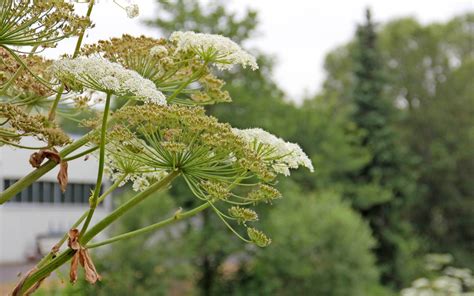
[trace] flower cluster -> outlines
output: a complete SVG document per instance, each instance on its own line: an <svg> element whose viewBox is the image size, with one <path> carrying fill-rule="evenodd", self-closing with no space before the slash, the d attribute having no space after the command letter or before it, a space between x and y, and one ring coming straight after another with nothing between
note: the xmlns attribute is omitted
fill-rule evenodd
<svg viewBox="0 0 474 296"><path fill-rule="evenodd" d="M122 145L107 145L106 150L106 154L104 170L105 174L114 182L121 181L119 186L123 186L128 182L132 182L132 189L135 191L143 191L152 183L160 180L167 175L166 171L149 167L129 156L125 156L125 149L130 149L131 143L122 143ZM128 145L128 148L123 148L123 147Z"/></svg>
<svg viewBox="0 0 474 296"><path fill-rule="evenodd" d="M253 70L259 69L255 57L246 52L237 44L228 38L220 35L211 34L197 33L191 31L185 32L178 32L171 33L170 40L176 43L178 51L192 52L201 57L204 61L214 63L217 68L221 70L227 70L231 69L233 65L241 64L244 68L248 66Z"/></svg>
<svg viewBox="0 0 474 296"><path fill-rule="evenodd" d="M139 6L135 4L128 5L130 6L125 7L125 11L126 11L128 17L130 18L134 18L138 16L139 14Z"/></svg>
<svg viewBox="0 0 474 296"><path fill-rule="evenodd" d="M25 65L28 67L29 71L20 71L21 66L13 56L4 48L0 48L0 87L10 83L10 87L4 92L11 97L21 98L42 97L48 97L53 93L51 89L43 83L39 82L37 76L44 80L50 80L50 73L48 73L47 68L51 65L51 61L35 55L30 56L24 55L19 55ZM14 83L10 80L14 79Z"/></svg>
<svg viewBox="0 0 474 296"><path fill-rule="evenodd" d="M428 254L426 257L426 263L425 268L432 273L436 273L436 276L427 278L428 277L419 278L412 282L411 287L403 289L400 294L403 296L408 296L431 295L435 296L454 295L470 295L470 292L474 292L474 278L471 270L467 268L458 268L447 266L453 259L452 255L448 254Z"/></svg>
<svg viewBox="0 0 474 296"><path fill-rule="evenodd" d="M63 59L54 62L52 66L53 72L55 76L71 89L82 91L84 87L95 90L120 96L133 96L148 103L152 103L162 105L166 105L166 99L162 92L157 89L153 82L140 76L137 72L126 69L118 63L114 63L100 57L80 57L73 59Z"/></svg>
<svg viewBox="0 0 474 296"><path fill-rule="evenodd" d="M40 114L33 115L27 114L23 108L10 104L6 104L0 103L0 121L5 124L0 125L0 143L15 143L20 141L23 136L33 136L42 141L47 142L49 146L62 146L70 142L70 138L54 123L48 121L46 117Z"/></svg>
<svg viewBox="0 0 474 296"><path fill-rule="evenodd" d="M290 176L290 169L295 169L301 166L308 168L312 173L314 170L312 163L308 156L303 151L298 144L287 142L280 138L259 128L245 129L244 130L233 128L233 132L247 142L248 146L257 151L265 162L269 163L275 172L286 176Z"/></svg>
<svg viewBox="0 0 474 296"><path fill-rule="evenodd" d="M188 107L177 105L160 106L154 105L124 107L114 114L115 122L120 122L119 133L110 133L109 137L114 146L120 146L120 152L116 152L116 157L122 158L120 165L114 164L116 174L123 175L135 165L139 173L145 168L162 172L179 171L195 196L205 202L211 203L214 210L222 220L232 220L247 227L245 222L255 222L258 216L254 210L234 205L250 206L261 203L269 203L282 196L278 191L267 183L275 177L272 166L267 164L269 160L273 164L279 161L289 167L295 168L302 163L310 167L309 159L299 150L293 149L295 144L285 143L287 148L277 150L272 146L268 146L269 142L275 146L275 141L264 141L266 146L258 149L248 143L248 139L242 136L227 124L220 123L214 118L206 115L204 109L199 107ZM271 241L261 232L252 228L248 231L249 239L259 246L267 246ZM231 204L227 216L219 207L223 204ZM262 158L262 153L265 149L271 153ZM278 157L272 155L276 150ZM291 157L283 161L279 159ZM135 181L131 176L128 180Z"/></svg>
<svg viewBox="0 0 474 296"><path fill-rule="evenodd" d="M234 218L236 219L239 224L249 222L257 221L258 220L258 216L256 212L254 210L237 206L232 206L232 207L228 209L229 215Z"/></svg>
<svg viewBox="0 0 474 296"><path fill-rule="evenodd" d="M268 246L271 242L271 239L267 237L264 233L259 230L252 228L248 227L250 228L247 228L247 233L252 242L256 244L256 245L260 247L264 247Z"/></svg>
<svg viewBox="0 0 474 296"><path fill-rule="evenodd" d="M176 44L165 39L155 39L142 36L138 37L134 37L129 35L124 35L120 38L113 38L109 40L100 41L96 44L86 45L82 51L83 54L88 56L95 55L100 55L127 68L135 71L144 77L154 82L163 92L171 94L182 88L184 82L187 84L185 90L180 92L179 96L175 98L174 102L188 105L196 105L211 104L221 102L230 102L231 99L228 92L223 89L225 82L214 75L207 64L203 64L201 59L194 54L191 56L186 52L177 49Z"/></svg>
<svg viewBox="0 0 474 296"><path fill-rule="evenodd" d="M75 253L68 249L51 262L61 243L54 247L52 252L19 282L12 294L32 293L49 272L73 256L70 274L71 282L77 281L77 265L83 261L88 281L94 283L100 278L86 250L156 229L171 222L194 215L207 208L211 208L230 230L242 240L264 248L272 242L263 232L248 225L258 221L258 214L253 208L281 197L280 192L272 186L278 173L289 175L289 170L304 166L313 171L311 161L297 144L289 143L260 129L239 130L208 115L200 105L231 101L229 94L224 88L224 81L215 76L215 67L220 70L229 70L235 65L258 70L256 59L231 40L223 36L190 32L174 32L168 40L126 35L92 45L82 46L85 29L91 26L89 19L76 16L73 5L64 0L29 1L25 0L6 0L0 2L0 144L25 149L41 150L32 154L29 163L38 168L46 156L60 165L58 179L62 190L66 190L68 161L96 151L99 166L95 188L89 200L90 208L75 224L83 223L81 231L74 229L69 233L68 245ZM98 243L89 243L93 238L126 212L157 190L166 188L177 177L181 177L201 205L181 215L179 210L169 222L156 224ZM130 183L133 190L140 192L89 229L97 204L118 187ZM79 36L72 58L65 57L54 62L44 59L34 52L40 47L55 46L58 41L75 34ZM59 152L55 146L63 146L71 141L55 122L56 115L81 122L82 126L93 130ZM8 201L37 178L48 172L49 167L45 166L4 191L0 197L0 203ZM32 147L20 144L23 136L32 136L47 143L47 147ZM129 101L111 113L111 100L113 96L142 102ZM132 18L139 16L139 8L135 3L124 7L114 1ZM115 183L101 196L100 190L104 173ZM91 107L94 102L99 102L105 95L107 99L103 113ZM95 1L89 1L87 16L91 15ZM450 271L455 277L462 274L458 271ZM22 49L31 50L28 55L23 55ZM79 147L91 147L78 153ZM247 231L235 230L236 225ZM47 117L43 113L49 107Z"/></svg>
<svg viewBox="0 0 474 296"><path fill-rule="evenodd" d="M54 46L57 42L72 35L76 35L84 31L91 23L89 19L78 16L74 12L74 6L69 1L57 0L27 1L6 0L0 3L0 22L2 25L2 30L0 30L0 44L8 46L31 46L40 45L46 47Z"/></svg>

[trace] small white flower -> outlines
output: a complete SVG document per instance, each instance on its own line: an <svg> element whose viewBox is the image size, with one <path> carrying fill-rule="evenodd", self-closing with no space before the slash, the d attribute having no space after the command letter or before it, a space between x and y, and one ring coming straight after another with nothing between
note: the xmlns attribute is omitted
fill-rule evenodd
<svg viewBox="0 0 474 296"><path fill-rule="evenodd" d="M125 8L126 13L129 18L134 18L138 16L139 14L139 6L136 4L132 4L126 7Z"/></svg>
<svg viewBox="0 0 474 296"><path fill-rule="evenodd" d="M161 57L162 56L166 56L168 53L168 51L165 46L159 45L155 46L150 49L150 54L153 56Z"/></svg>
<svg viewBox="0 0 474 296"><path fill-rule="evenodd" d="M259 128L247 129L242 130L234 128L233 133L240 137L249 144L249 146L260 153L264 160L268 161L275 172L286 176L290 176L290 169L295 169L301 166L308 168L312 173L314 170L312 163L308 156L303 151L300 146L294 143L286 142L280 138Z"/></svg>
<svg viewBox="0 0 474 296"><path fill-rule="evenodd" d="M95 90L125 96L131 95L148 103L152 103L162 105L166 105L166 99L163 93L157 89L153 82L144 78L136 72L125 68L118 63L114 63L100 57L95 56L93 57L80 57L73 59L63 59L54 62L52 68L54 74L58 79L73 87L79 88L84 87Z"/></svg>
<svg viewBox="0 0 474 296"><path fill-rule="evenodd" d="M138 178L133 182L132 189L137 192L142 191L144 191L150 185L149 181L145 178L141 177L142 178Z"/></svg>
<svg viewBox="0 0 474 296"><path fill-rule="evenodd" d="M233 65L240 64L245 68L248 66L253 70L259 69L255 58L230 39L221 35L197 33L191 31L183 32L178 31L171 34L170 40L176 43L178 51L189 51L193 52L205 60L214 63L217 68L221 70L227 70L231 69Z"/></svg>
<svg viewBox="0 0 474 296"><path fill-rule="evenodd" d="M157 169L145 165L125 153L122 147L110 144L106 148L106 154L104 172L108 177L108 178L114 182L123 179L120 183L119 188L129 182L133 183L131 188L135 191L143 191L153 183L162 179L168 174L165 170ZM130 143L122 143L123 146Z"/></svg>

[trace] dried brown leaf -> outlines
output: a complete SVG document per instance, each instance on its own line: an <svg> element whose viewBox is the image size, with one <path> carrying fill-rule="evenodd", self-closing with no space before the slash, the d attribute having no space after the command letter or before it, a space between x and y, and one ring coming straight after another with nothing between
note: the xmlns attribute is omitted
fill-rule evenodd
<svg viewBox="0 0 474 296"><path fill-rule="evenodd" d="M94 284L99 280L100 282L101 278L101 277L98 273L92 260L87 250L83 248L81 251L82 255L83 262L83 266L85 271L85 275L86 279L89 283Z"/></svg>
<svg viewBox="0 0 474 296"><path fill-rule="evenodd" d="M98 273L90 256L87 250L81 246L78 240L79 238L79 229L71 229L68 234L69 236L68 245L71 249L76 250L71 262L70 277L70 281L74 284L77 280L78 276L77 271L79 264L84 268L85 274L86 279L89 283L94 284L99 280L100 282L101 277Z"/></svg>
<svg viewBox="0 0 474 296"><path fill-rule="evenodd" d="M60 168L57 177L58 182L60 186L62 192L64 193L66 190L68 182L68 163L65 161L61 161L60 164Z"/></svg>
<svg viewBox="0 0 474 296"><path fill-rule="evenodd" d="M40 150L39 152L35 152L30 156L29 163L30 163L32 167L37 168L41 166L41 164L45 158L44 151L45 150Z"/></svg>
<svg viewBox="0 0 474 296"><path fill-rule="evenodd" d="M70 276L70 282L74 284L77 281L78 277L77 269L78 269L80 258L80 251L76 251L71 261L71 266L69 274Z"/></svg>
<svg viewBox="0 0 474 296"><path fill-rule="evenodd" d="M69 230L68 235L68 247L69 247L74 250L79 250L81 246L80 245L78 240L79 238L79 230L76 228Z"/></svg>
<svg viewBox="0 0 474 296"><path fill-rule="evenodd" d="M30 156L29 163L35 168L36 168L40 167L45 158L47 158L60 164L61 158L59 154L56 150L41 150L37 152L35 152Z"/></svg>

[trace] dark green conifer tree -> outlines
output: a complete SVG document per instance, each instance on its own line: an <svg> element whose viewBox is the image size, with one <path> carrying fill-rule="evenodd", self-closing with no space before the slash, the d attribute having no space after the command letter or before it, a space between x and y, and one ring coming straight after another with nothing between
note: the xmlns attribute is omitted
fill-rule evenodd
<svg viewBox="0 0 474 296"><path fill-rule="evenodd" d="M352 180L356 185L351 193L355 207L360 210L369 222L378 244L375 251L382 273L382 283L398 287L406 283L410 278L411 269L408 262L415 262L412 257L416 244L409 224L404 219L415 193L416 185L414 176L410 167L411 158L400 145L399 138L394 126L398 111L393 104L393 99L385 95L386 82L384 78L384 68L377 45L377 33L369 10L367 10L365 23L357 27L355 44L352 57L354 82L352 91L349 98L354 107L353 116L353 122L363 131L362 144L371 152L371 159L358 171L351 173Z"/></svg>

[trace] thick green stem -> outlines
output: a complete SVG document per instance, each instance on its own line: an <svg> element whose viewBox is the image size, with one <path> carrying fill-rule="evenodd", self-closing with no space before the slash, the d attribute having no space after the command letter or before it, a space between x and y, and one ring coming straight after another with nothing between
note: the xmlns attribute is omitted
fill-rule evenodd
<svg viewBox="0 0 474 296"><path fill-rule="evenodd" d="M81 230L80 235L84 234L88 227L98 203L99 196L102 185L103 174L105 161L105 152L106 136L108 117L110 110L110 105L111 95L112 94L108 93L106 99L105 107L102 122L100 138L99 151L99 163L98 170L97 179L94 191L92 196L89 201L90 205L90 209L84 224Z"/></svg>
<svg viewBox="0 0 474 296"><path fill-rule="evenodd" d="M155 183L137 195L115 210L99 222L84 235L81 239L81 245L84 245L99 233L124 214L126 212L152 194L159 190L166 188L180 173L179 171L173 171L161 180ZM71 249L67 249L53 260L44 265L26 279L20 292L20 296L38 281L48 276L53 271L61 266L73 257L75 251Z"/></svg>
<svg viewBox="0 0 474 296"><path fill-rule="evenodd" d="M131 238L136 236L160 229L168 225L179 221L195 215L200 212L208 208L210 205L209 203L205 203L200 206L188 211L181 213L177 213L169 218L154 224L144 227L140 229L119 235L100 242L87 245L86 248L94 248L112 243L118 241Z"/></svg>
<svg viewBox="0 0 474 296"><path fill-rule="evenodd" d="M132 198L116 209L106 217L99 222L81 237L80 240L81 244L84 245L90 241L90 240L129 210L135 206L153 193L168 186L174 178L175 178L181 173L178 171L173 171L164 178L158 182L149 187Z"/></svg>
<svg viewBox="0 0 474 296"><path fill-rule="evenodd" d="M55 118L56 110L60 100L62 96L62 94L65 88L63 84L62 83L56 91L56 96L50 109L48 115L48 119L49 121L53 121Z"/></svg>
<svg viewBox="0 0 474 296"><path fill-rule="evenodd" d="M115 182L99 197L98 202L99 204L111 193L117 188L126 177L128 175L123 175L122 177ZM42 267L45 263L52 259L55 254L54 250L53 250L45 256L37 263L36 267L38 268ZM86 218L89 212L89 208L71 227L71 229L73 229L79 226L82 221ZM68 233L66 233L57 244L53 247L59 249L67 239L68 237Z"/></svg>
<svg viewBox="0 0 474 296"><path fill-rule="evenodd" d="M97 146L95 146L91 148L81 152L77 154L63 159L63 161L71 161L86 155L91 153L98 149L99 147Z"/></svg>
<svg viewBox="0 0 474 296"><path fill-rule="evenodd" d="M78 38L75 49L73 54L73 58L75 58L78 56L82 43L85 34L85 30L82 32L81 32ZM95 0L90 0L87 12L86 13L86 17L90 18L94 4L95 4Z"/></svg>

